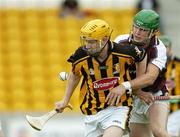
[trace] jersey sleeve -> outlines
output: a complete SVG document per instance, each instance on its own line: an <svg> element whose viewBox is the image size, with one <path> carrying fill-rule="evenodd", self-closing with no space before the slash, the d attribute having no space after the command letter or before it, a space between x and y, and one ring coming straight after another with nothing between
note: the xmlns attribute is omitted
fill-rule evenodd
<svg viewBox="0 0 180 137"><path fill-rule="evenodd" d="M133 61L137 62L141 62L144 58L146 56L146 52L145 49L141 48L142 47L137 46L127 43L115 43L114 41L114 47L113 52L117 52L119 54L123 54L121 55L129 57L133 59Z"/></svg>
<svg viewBox="0 0 180 137"><path fill-rule="evenodd" d="M164 45L162 44L158 45L156 48L156 53L157 51L156 56L155 58L151 60L151 63L155 65L161 70L166 67L167 56L166 55L166 49Z"/></svg>
<svg viewBox="0 0 180 137"><path fill-rule="evenodd" d="M146 52L144 48L138 46L132 45L123 45L123 47L127 49L125 49L126 54L128 54L132 57L135 62L141 62L144 58L146 56Z"/></svg>
<svg viewBox="0 0 180 137"><path fill-rule="evenodd" d="M114 42L119 43L124 42L122 41L128 40L129 36L129 34L123 34L125 35L120 35L115 38L114 41Z"/></svg>
<svg viewBox="0 0 180 137"><path fill-rule="evenodd" d="M139 46L133 45L130 43L129 42L130 35L128 34L123 34L125 35L120 35L115 38L114 41L116 43L120 45L121 46L127 46L126 53L124 54L128 54L132 56L135 62L139 62L143 60L146 55L146 51L141 47Z"/></svg>
<svg viewBox="0 0 180 137"><path fill-rule="evenodd" d="M67 61L71 63L72 63L72 72L76 75L81 75L81 69L82 65L81 61L86 58L87 58L87 56L80 47L79 49L78 49L74 52L75 53L71 55Z"/></svg>

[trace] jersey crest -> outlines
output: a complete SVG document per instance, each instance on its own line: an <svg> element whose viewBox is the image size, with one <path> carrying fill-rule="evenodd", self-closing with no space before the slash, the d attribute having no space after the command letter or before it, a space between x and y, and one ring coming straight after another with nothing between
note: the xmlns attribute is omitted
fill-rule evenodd
<svg viewBox="0 0 180 137"><path fill-rule="evenodd" d="M135 50L136 54L139 56L141 56L142 52L143 51L140 51L137 47L136 45Z"/></svg>

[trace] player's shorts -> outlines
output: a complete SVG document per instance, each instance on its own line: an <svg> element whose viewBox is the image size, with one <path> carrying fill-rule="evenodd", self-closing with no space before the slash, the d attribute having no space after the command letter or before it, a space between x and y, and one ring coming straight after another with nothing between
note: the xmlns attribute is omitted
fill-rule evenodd
<svg viewBox="0 0 180 137"><path fill-rule="evenodd" d="M85 137L98 137L102 135L103 135L105 129L109 128L111 126L116 126L126 131L126 127L129 121L129 118L130 108L126 106L118 106L120 107L111 106L101 111L94 115L89 115L85 116Z"/></svg>
<svg viewBox="0 0 180 137"><path fill-rule="evenodd" d="M131 123L137 123L148 124L149 122L149 120L147 114L148 110L152 104L149 105L147 104L136 96L134 96L133 99L133 108L131 112L130 124ZM167 101L160 101L156 100L155 102L154 100L154 104L160 104L164 106L165 107L169 108L169 102ZM158 92L152 95L157 96L158 96L162 95L162 91L158 91Z"/></svg>

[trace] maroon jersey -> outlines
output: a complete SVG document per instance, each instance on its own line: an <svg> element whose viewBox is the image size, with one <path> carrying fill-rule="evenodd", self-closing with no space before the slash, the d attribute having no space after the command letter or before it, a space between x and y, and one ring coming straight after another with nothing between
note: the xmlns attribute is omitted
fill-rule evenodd
<svg viewBox="0 0 180 137"><path fill-rule="evenodd" d="M155 37L154 36L151 40L149 45L148 48L145 49L147 53L147 62L155 65L160 69L159 74L153 85L151 85L142 89L143 91L155 93L159 91L160 89L164 95L167 91L168 93L166 86L165 87L166 79L165 74L166 72L167 64L166 49L162 42ZM123 44L123 45L132 44L132 40L131 42L129 35L119 35L115 40L115 42ZM136 76L135 69L135 65L136 64L132 65L129 72L132 79L134 79Z"/></svg>

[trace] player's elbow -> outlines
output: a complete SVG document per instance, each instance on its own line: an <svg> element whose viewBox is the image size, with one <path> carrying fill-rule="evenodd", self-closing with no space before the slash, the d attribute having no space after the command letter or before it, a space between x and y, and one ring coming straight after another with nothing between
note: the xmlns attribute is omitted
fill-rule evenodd
<svg viewBox="0 0 180 137"><path fill-rule="evenodd" d="M149 74L147 78L147 84L148 86L153 85L156 79L157 78L153 75L151 75Z"/></svg>

